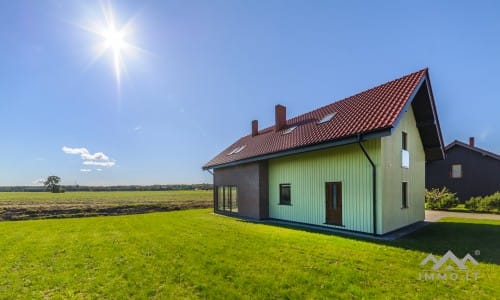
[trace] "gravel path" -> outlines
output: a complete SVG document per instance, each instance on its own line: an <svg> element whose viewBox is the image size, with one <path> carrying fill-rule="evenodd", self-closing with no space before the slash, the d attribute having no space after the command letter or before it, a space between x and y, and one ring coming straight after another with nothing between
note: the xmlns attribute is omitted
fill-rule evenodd
<svg viewBox="0 0 500 300"><path fill-rule="evenodd" d="M483 219L496 220L500 220L500 215L494 214L471 213L454 212L442 211L430 210L426 210L425 213L425 221L432 222L436 222L440 220L442 218L449 217L464 218Z"/></svg>

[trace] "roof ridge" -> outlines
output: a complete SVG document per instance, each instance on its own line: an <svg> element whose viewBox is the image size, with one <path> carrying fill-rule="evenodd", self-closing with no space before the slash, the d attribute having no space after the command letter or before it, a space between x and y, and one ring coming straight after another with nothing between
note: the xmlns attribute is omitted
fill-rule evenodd
<svg viewBox="0 0 500 300"><path fill-rule="evenodd" d="M362 91L344 98L323 106L314 110L318 110L326 107L334 103L342 102L359 95L372 90L380 88L380 87L394 82L405 78L413 76L418 73L426 72L428 71L428 67L425 68L406 75L393 79L377 85L373 87L363 90Z"/></svg>
<svg viewBox="0 0 500 300"><path fill-rule="evenodd" d="M292 149L302 148L334 141L341 141L359 134L377 133L378 135L389 134L389 130L397 124L398 120L421 84L425 79L429 84L428 75L428 68L424 68L403 76L384 82L355 94L336 101L333 101L318 108L287 118L287 126L300 125L299 128L289 134L283 135L281 131L277 132L273 129L276 125L272 124L259 130L257 136L252 136L249 132L238 139L214 158L204 165L204 168L231 164L269 155L278 155ZM326 122L318 126L318 121L326 115L333 112L338 112L334 122ZM228 156L233 147L247 145L245 150ZM443 141L439 140L440 149ZM433 106L433 102L427 104Z"/></svg>
<svg viewBox="0 0 500 300"><path fill-rule="evenodd" d="M500 160L500 155L499 155L495 153L476 146L471 146L471 145L456 139L455 140L446 146L445 149L447 150L456 145L458 145L480 153L494 158Z"/></svg>
<svg viewBox="0 0 500 300"><path fill-rule="evenodd" d="M359 95L381 87L382 86L413 76L418 73L428 72L428 67L419 70L403 76L393 79L377 85L373 87L369 88L357 93L336 101L324 105L320 107L293 117L287 118L287 121L293 119L299 118L307 114L309 114L326 108L336 103L339 103L344 102ZM274 124L259 130L259 132L268 130L274 128ZM243 136L244 137L248 135Z"/></svg>

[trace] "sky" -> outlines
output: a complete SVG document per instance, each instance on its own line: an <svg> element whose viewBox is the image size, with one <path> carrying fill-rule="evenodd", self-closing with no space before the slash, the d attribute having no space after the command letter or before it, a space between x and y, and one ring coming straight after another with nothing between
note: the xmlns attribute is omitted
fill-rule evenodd
<svg viewBox="0 0 500 300"><path fill-rule="evenodd" d="M200 167L240 137L250 133L252 119L258 119L261 128L274 124L274 105L281 104L287 106L287 117L293 117L428 66L445 145L456 139L467 142L470 135L476 137L476 146L500 154L500 95L500 1L260 1L91 1L0 1L0 185L37 185L39 179L52 175L61 176L63 184L97 185L195 183L212 182L212 177Z"/></svg>

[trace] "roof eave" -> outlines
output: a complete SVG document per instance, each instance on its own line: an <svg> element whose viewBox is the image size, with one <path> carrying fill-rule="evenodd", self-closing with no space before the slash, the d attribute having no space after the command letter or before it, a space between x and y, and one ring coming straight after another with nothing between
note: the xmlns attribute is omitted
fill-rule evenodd
<svg viewBox="0 0 500 300"><path fill-rule="evenodd" d="M445 157L445 149L443 141L442 134L437 114L435 102L429 77L427 70L415 88L397 117L393 124L393 128L396 128L402 119L403 115L407 112L410 106L413 102L416 96L423 84L426 84L428 94L427 94L429 101L430 107L432 111L433 117L433 126L435 126L439 147L427 147L425 152L427 161L439 160L443 160ZM416 120L418 124L419 120Z"/></svg>
<svg viewBox="0 0 500 300"><path fill-rule="evenodd" d="M304 146L277 152L256 156L220 164L212 165L206 165L201 168L204 170L215 169L227 167L271 159L318 150L339 146L357 143L360 139L364 141L391 135L393 127L387 127L363 133L354 134L347 137L322 143Z"/></svg>
<svg viewBox="0 0 500 300"><path fill-rule="evenodd" d="M481 155L490 157L494 159L500 160L500 155L498 155L489 151L473 146L470 146L470 145L457 140L454 141L445 147L446 152L447 151L450 149L455 146L460 146L467 149L480 153Z"/></svg>

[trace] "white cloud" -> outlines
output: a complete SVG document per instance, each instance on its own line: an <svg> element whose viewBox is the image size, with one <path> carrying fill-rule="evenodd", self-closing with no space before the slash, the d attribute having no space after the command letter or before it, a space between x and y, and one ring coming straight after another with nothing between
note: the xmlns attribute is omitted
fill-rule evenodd
<svg viewBox="0 0 500 300"><path fill-rule="evenodd" d="M98 153L90 154L83 154L81 155L82 159L89 160L95 160L108 161L109 159L109 157L105 155L105 154L101 152L96 152Z"/></svg>
<svg viewBox="0 0 500 300"><path fill-rule="evenodd" d="M36 184L44 184L45 180L46 179L41 178L36 180L35 180L31 183Z"/></svg>
<svg viewBox="0 0 500 300"><path fill-rule="evenodd" d="M93 154L92 154L85 148L72 148L64 146L63 145L62 150L62 151L68 154L79 154L82 159L87 160L95 160L108 161L109 157L102 152L97 152Z"/></svg>
<svg viewBox="0 0 500 300"><path fill-rule="evenodd" d="M110 158L102 152L91 153L85 148L73 148L63 146L62 151L68 154L76 155L80 155L81 159L84 159L83 164L89 166L93 166L112 167L115 165L115 161L110 161ZM81 172L90 172L93 170L84 168L86 169L80 169ZM95 169L98 171L102 171L102 169Z"/></svg>
<svg viewBox="0 0 500 300"><path fill-rule="evenodd" d="M137 126L132 129L135 131L140 131L142 128L142 126Z"/></svg>
<svg viewBox="0 0 500 300"><path fill-rule="evenodd" d="M97 168L96 171L100 171L99 172L103 170L99 168Z"/></svg>
<svg viewBox="0 0 500 300"><path fill-rule="evenodd" d="M72 148L64 146L62 147L62 151L68 154L89 154L89 151L85 148Z"/></svg>
<svg viewBox="0 0 500 300"><path fill-rule="evenodd" d="M100 166L107 167L111 167L115 165L115 162L113 161L107 161L101 162L103 161L84 161L83 164L86 165Z"/></svg>

